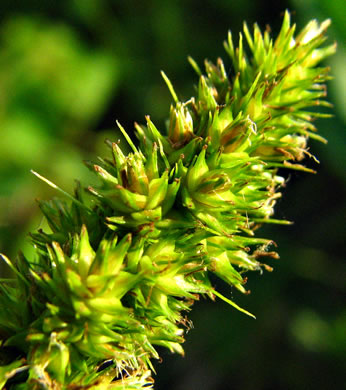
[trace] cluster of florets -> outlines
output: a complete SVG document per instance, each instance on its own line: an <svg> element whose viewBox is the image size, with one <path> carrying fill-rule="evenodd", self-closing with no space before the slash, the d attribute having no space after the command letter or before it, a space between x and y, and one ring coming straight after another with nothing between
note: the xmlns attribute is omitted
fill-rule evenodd
<svg viewBox="0 0 346 390"><path fill-rule="evenodd" d="M148 116L146 126L135 125L139 144L138 148L120 125L120 129L133 151L125 156L119 143L108 142L111 149L110 158L86 165L100 178L100 185L86 188L87 196L78 185L70 205L62 199L39 203L52 232L39 231L30 235L37 251L34 260L19 255L15 263L3 256L17 278L0 284L0 388L21 375L26 375L19 389L138 389L151 387L152 358L160 358L154 346L163 346L175 352L183 354L184 328L191 326L185 315L195 300L202 294L223 299L240 310L251 315L215 290L209 279L211 272L245 294L245 271L272 268L262 263L262 257L277 258L278 254L268 249L273 241L253 236L255 229L262 223L287 223L272 218L274 206L284 179L278 175L278 167L310 171L298 163L307 153L306 142L308 137L322 138L315 135L311 119L320 114L305 111L309 106L327 104L319 99L325 96L324 81L328 79L327 69L314 66L335 50L334 46L320 48L328 22L318 26L314 20L296 38L287 12L280 34L274 42L267 31L263 35L255 25L253 37L244 25L244 32L252 59L247 60L241 34L238 48L234 50L231 34L225 47L232 61L232 73L229 77L220 58L215 64L205 61L206 76L191 59L192 65L200 76L197 95L184 103L179 101L168 78L163 75L175 101L171 108L166 132L159 131Z"/></svg>

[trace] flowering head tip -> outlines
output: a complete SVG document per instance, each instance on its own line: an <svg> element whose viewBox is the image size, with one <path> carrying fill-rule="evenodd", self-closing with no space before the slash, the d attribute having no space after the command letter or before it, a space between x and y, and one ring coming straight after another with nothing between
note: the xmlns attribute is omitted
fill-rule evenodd
<svg viewBox="0 0 346 390"><path fill-rule="evenodd" d="M152 359L159 359L156 345L183 354L184 328L192 328L184 315L201 294L214 299L218 297L247 315L254 316L217 291L210 280L211 273L247 295L245 271L272 271L272 266L262 263L263 258L274 261L279 255L269 248L273 241L257 237L254 232L263 223L286 224L291 222L273 219L274 207L285 181L278 168L313 171L300 164L305 155L313 157L307 149L308 137L324 141L311 121L322 115L308 107L329 106L324 100L329 69L315 66L335 51L335 45L322 47L330 20L319 24L313 20L297 35L286 10L279 36L274 40L268 27L263 34L256 24L252 34L245 23L236 48L230 32L225 47L232 64L229 73L220 58L215 63L205 60L205 75L193 59L188 58L199 77L196 97L180 103L170 80L161 72L174 101L170 109L167 132L160 131L147 115L145 125L135 124L138 147L117 120L117 125L132 151L124 154L119 142L106 141L112 152L112 159L99 159L98 163L84 162L99 179L99 184L86 187L91 199L85 200L79 184L73 197L39 174L34 174L68 198L71 204L61 200L38 203L50 227L48 233L40 230L30 235L37 255L33 261L20 254L15 262L1 256L14 272L16 279L2 282L0 292L0 347L13 346L21 352L19 358L0 368L0 387L23 370L28 371L28 383L47 388L152 389Z"/></svg>

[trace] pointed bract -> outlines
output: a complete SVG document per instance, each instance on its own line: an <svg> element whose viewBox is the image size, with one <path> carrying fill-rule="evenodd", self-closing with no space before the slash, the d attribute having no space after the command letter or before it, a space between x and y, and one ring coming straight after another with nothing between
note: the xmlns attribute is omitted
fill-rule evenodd
<svg viewBox="0 0 346 390"><path fill-rule="evenodd" d="M305 156L313 157L307 149L308 137L325 142L311 122L314 118L326 115L308 107L326 106L324 82L329 79L327 68L316 68L317 64L335 51L335 45L321 47L329 21L319 24L313 20L297 36L286 11L280 33L275 40L255 25L252 35L245 23L236 48L230 32L225 47L231 61L231 70L227 72L221 59L215 64L205 60L205 76L194 61L189 59L199 78L196 97L180 102L167 75L161 73L173 97L166 133L158 129L147 115L145 126L135 124L138 148L123 127L117 123L132 152L124 154L119 143L108 142L112 157L84 163L99 178L99 185L86 186L87 198L78 183L73 196L35 172L38 177L67 197L71 204L62 200L40 201L39 205L51 230L47 232L40 230L30 235L36 254L30 260L20 253L13 263L5 255L0 256L13 272L15 278L0 283L0 389L4 388L8 380L25 378L18 388L33 389L152 389L152 359L160 359L155 346L162 346L183 355L184 329L192 327L185 314L200 296L218 297L247 315L253 315L216 290L210 280L211 273L243 293L247 293L245 271L272 270L271 266L262 263L262 259L278 259L277 253L271 250L272 241L254 236L261 223L287 224L291 222L272 218L276 201L285 182L278 172L279 168L313 171L300 163ZM18 351L13 359L5 352L10 346Z"/></svg>

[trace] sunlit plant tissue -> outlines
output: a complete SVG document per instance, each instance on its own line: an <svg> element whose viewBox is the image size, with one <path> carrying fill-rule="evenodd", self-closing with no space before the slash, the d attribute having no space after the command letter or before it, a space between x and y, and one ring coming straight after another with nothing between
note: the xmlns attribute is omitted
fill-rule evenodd
<svg viewBox="0 0 346 390"><path fill-rule="evenodd" d="M324 100L329 69L317 65L335 51L336 45L322 46L329 21L319 24L312 20L297 36L286 11L280 33L274 41L268 30L262 33L256 24L252 34L245 23L236 48L230 32L224 47L232 63L228 72L220 58L214 63L205 60L205 71L189 59L199 78L196 96L181 103L167 75L162 74L174 100L166 129L158 129L148 115L145 125L135 125L138 144L134 143L119 122L119 127L131 149L130 154L124 154L121 143L108 141L109 156L85 164L99 177L99 185L82 188L78 184L73 195L68 194L39 174L34 173L63 195L63 200L40 201L39 205L52 231L46 232L40 230L30 235L36 254L32 259L20 253L14 262L2 256L13 272L13 277L0 282L0 389L152 389L152 359L158 359L157 345L183 355L184 334L190 323L186 316L194 302L202 295L221 299L248 315L252 315L215 289L209 278L212 273L241 292L247 293L245 271L272 270L263 262L278 258L272 240L254 236L262 223L285 224L290 222L273 218L273 209L286 180L280 174L286 169L313 172L301 164L304 157L313 157L307 149L307 139L312 138L325 142L312 123L315 118L329 116L310 107L330 105Z"/></svg>

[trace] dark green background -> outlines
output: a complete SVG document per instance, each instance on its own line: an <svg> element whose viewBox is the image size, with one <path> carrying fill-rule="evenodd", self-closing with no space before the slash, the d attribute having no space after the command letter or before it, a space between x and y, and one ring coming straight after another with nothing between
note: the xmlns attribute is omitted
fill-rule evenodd
<svg viewBox="0 0 346 390"><path fill-rule="evenodd" d="M54 191L29 173L34 169L68 191L72 191L75 177L85 182L91 178L80 160L108 153L103 141L106 137L116 140L119 136L115 128L116 118L131 132L134 121L144 122L144 115L150 114L153 121L162 128L168 115L171 99L159 71L164 70L173 83L180 98L186 101L193 93L197 79L186 59L189 54L201 65L205 57L213 61L220 56L227 60L222 44L230 28L236 38L245 19L250 27L256 21L263 30L268 23L274 34L278 32L285 8L290 9L299 29L312 18L334 20L329 32L330 42L338 40L338 53L327 61L335 78L329 85L329 99L334 105L334 118L321 120L317 124L321 134L329 140L328 146L311 142L311 150L321 161L320 166L311 160L305 162L308 166L318 170L318 175L292 173L282 200L277 204L276 215L296 222L292 227L264 227L257 234L275 240L282 260L276 261L273 273L249 274L248 288L252 290L251 296L242 296L219 283L219 288L258 317L254 321L221 302L198 301L190 315L195 327L187 335L185 359L162 350L163 362L157 365L156 389L161 390L228 390L341 389L346 370L345 249L345 112L343 107L345 98L345 6L342 0L276 1L197 1L129 0L125 1L87 0L52 1L46 0L2 0L0 7L0 251L12 257L20 248L30 253L25 233L45 225L33 200L38 197L46 199L55 195Z"/></svg>

